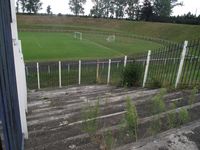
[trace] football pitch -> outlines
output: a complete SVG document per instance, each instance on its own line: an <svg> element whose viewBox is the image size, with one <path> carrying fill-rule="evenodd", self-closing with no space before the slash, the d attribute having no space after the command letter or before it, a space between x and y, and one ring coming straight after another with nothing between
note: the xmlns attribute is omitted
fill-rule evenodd
<svg viewBox="0 0 200 150"><path fill-rule="evenodd" d="M80 59L85 60L93 59L91 60L97 59L122 57L126 55L130 56L135 54L144 52L149 50L153 50L162 47L163 45L154 42L123 36L116 36L115 41L106 41L109 35L84 33L82 34L83 38L82 40L76 39L74 37L74 33L68 33L46 32L19 32L19 36L22 41L22 47L25 61L47 61L70 60L76 60Z"/></svg>

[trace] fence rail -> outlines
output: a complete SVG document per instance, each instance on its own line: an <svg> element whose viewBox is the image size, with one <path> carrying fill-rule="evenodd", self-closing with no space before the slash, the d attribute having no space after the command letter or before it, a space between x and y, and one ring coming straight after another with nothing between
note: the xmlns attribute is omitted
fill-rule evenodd
<svg viewBox="0 0 200 150"><path fill-rule="evenodd" d="M77 85L84 84L82 85L95 84L114 84L116 85L120 83L123 70L126 66L132 63L140 63L143 67L143 77L140 83L144 86L149 86L153 85L157 83L175 86L195 86L200 84L200 46L199 39L191 42L183 44L172 44L169 46L162 49L155 50L148 54L144 53L142 54L138 54L133 57L128 57L105 60L87 61L66 61L38 63L26 63L26 70L27 84L29 89L37 89L49 87L59 87L73 85Z"/></svg>

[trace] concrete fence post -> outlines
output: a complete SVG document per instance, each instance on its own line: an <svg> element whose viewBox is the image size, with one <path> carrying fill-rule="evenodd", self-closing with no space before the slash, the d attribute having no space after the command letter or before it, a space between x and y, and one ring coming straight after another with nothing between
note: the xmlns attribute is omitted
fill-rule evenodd
<svg viewBox="0 0 200 150"><path fill-rule="evenodd" d="M51 71L49 70L51 70L49 64L48 67L48 73L49 75Z"/></svg>
<svg viewBox="0 0 200 150"><path fill-rule="evenodd" d="M68 74L70 71L70 64L68 64Z"/></svg>
<svg viewBox="0 0 200 150"><path fill-rule="evenodd" d="M62 88L62 78L61 65L61 61L59 61L59 88Z"/></svg>
<svg viewBox="0 0 200 150"><path fill-rule="evenodd" d="M40 74L39 67L39 63L37 61L37 77L38 85L38 89L40 89Z"/></svg>
<svg viewBox="0 0 200 150"><path fill-rule="evenodd" d="M25 67L26 69L26 75L29 76L29 71L27 66Z"/></svg>
<svg viewBox="0 0 200 150"><path fill-rule="evenodd" d="M110 76L111 64L111 59L109 59L108 68L108 73L107 80L107 84L111 83L110 82Z"/></svg>
<svg viewBox="0 0 200 150"><path fill-rule="evenodd" d="M99 61L97 61L96 76L96 80L98 83L99 79Z"/></svg>
<svg viewBox="0 0 200 150"><path fill-rule="evenodd" d="M78 79L79 83L78 83L80 86L81 82L81 60L79 60L79 78Z"/></svg>
<svg viewBox="0 0 200 150"><path fill-rule="evenodd" d="M182 72L183 67L186 54L187 51L188 41L185 41L183 46L183 50L181 54L181 58L178 71L175 85L175 88L177 88L178 84L179 84Z"/></svg>
<svg viewBox="0 0 200 150"><path fill-rule="evenodd" d="M145 87L148 73L149 67L150 58L151 54L151 50L149 50L148 53L146 66L144 76L143 83L143 87Z"/></svg>
<svg viewBox="0 0 200 150"><path fill-rule="evenodd" d="M124 59L124 67L126 67L127 63L127 56L125 56Z"/></svg>

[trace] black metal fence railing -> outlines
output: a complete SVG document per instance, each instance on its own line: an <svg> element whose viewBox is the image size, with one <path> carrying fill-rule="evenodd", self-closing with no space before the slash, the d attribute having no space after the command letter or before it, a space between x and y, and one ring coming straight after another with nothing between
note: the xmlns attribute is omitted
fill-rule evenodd
<svg viewBox="0 0 200 150"><path fill-rule="evenodd" d="M129 64L135 62L139 63L143 68L143 72L142 77L140 82L141 86L144 81L145 71L148 63L149 64L145 85L150 86L157 83L164 85L177 86L175 85L184 86L196 86L200 84L200 43L199 39L194 41L190 42L186 45L180 44L171 44L163 49L160 49L152 51L148 62L147 57L147 53L138 54L131 57L126 58L119 58L110 60L106 60L84 61L65 61L61 62L59 67L59 62L38 63L39 68L37 68L37 63L27 63L26 68L27 84L29 89L64 86L83 84L83 85L98 84L111 84L118 85L121 81L121 77L124 67ZM185 48L185 54L184 51L184 46ZM40 86L37 85L40 84Z"/></svg>

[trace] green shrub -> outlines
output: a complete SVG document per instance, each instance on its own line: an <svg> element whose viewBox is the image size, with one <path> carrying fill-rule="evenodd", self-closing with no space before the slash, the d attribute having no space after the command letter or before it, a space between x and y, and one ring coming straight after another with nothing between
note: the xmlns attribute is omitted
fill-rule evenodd
<svg viewBox="0 0 200 150"><path fill-rule="evenodd" d="M112 134L112 131L108 131L104 134L106 135L103 135L103 147L102 145L103 148L102 149L106 150L110 150L114 148L115 140Z"/></svg>
<svg viewBox="0 0 200 150"><path fill-rule="evenodd" d="M90 135L91 135L95 134L98 128L98 119L94 119L98 117L99 113L99 99L94 106L91 106L89 103L89 101L87 106L88 107L84 108L83 113L83 121L84 119L82 126L83 124L83 130L89 134Z"/></svg>
<svg viewBox="0 0 200 150"><path fill-rule="evenodd" d="M160 132L161 130L162 123L159 115L155 116L154 116L150 126L150 132L153 136L154 135Z"/></svg>
<svg viewBox="0 0 200 150"><path fill-rule="evenodd" d="M125 124L131 136L137 140L137 136L138 120L138 116L137 111L135 105L131 103L131 99L129 98L127 98L126 103L126 109L125 120Z"/></svg>
<svg viewBox="0 0 200 150"><path fill-rule="evenodd" d="M189 120L189 114L187 109L183 108L181 108L178 114L178 117L179 125L182 125L188 122Z"/></svg>
<svg viewBox="0 0 200 150"><path fill-rule="evenodd" d="M191 105L195 103L196 97L197 92L198 94L198 90L195 86L191 92L189 99L189 104L191 108Z"/></svg>
<svg viewBox="0 0 200 150"><path fill-rule="evenodd" d="M142 66L140 64L136 63L131 63L133 64L128 64L124 70L123 69L122 78L122 85L125 86L131 87L134 86L139 86L140 84L140 80L142 77Z"/></svg>
<svg viewBox="0 0 200 150"><path fill-rule="evenodd" d="M164 94L165 95L167 91L167 90L163 88L163 89L160 90L160 93L153 97L152 108L152 112L153 114L157 114L162 112L165 111Z"/></svg>
<svg viewBox="0 0 200 150"><path fill-rule="evenodd" d="M168 124L169 128L172 128L176 127L176 121L177 123L176 116L176 112L170 112L167 116ZM171 107L171 108L173 111L176 107L177 106L173 103Z"/></svg>
<svg viewBox="0 0 200 150"><path fill-rule="evenodd" d="M162 84L159 79L155 78L152 78L152 82L150 84L150 88L161 88L162 86Z"/></svg>

